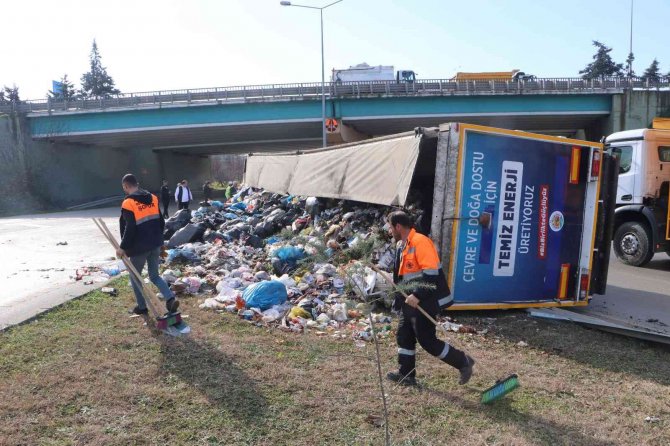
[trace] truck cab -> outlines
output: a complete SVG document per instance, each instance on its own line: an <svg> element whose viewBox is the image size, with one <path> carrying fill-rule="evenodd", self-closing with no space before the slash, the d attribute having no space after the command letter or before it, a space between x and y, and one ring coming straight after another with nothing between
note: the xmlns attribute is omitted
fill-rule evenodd
<svg viewBox="0 0 670 446"><path fill-rule="evenodd" d="M396 81L399 83L412 83L416 81L416 74L414 71L410 70L398 70L396 74Z"/></svg>
<svg viewBox="0 0 670 446"><path fill-rule="evenodd" d="M614 254L624 263L635 266L642 266L649 262L656 252L670 252L669 215L668 207L670 176L670 130L654 129L639 129L614 133L605 139L606 150L619 159L619 170L613 241Z"/></svg>

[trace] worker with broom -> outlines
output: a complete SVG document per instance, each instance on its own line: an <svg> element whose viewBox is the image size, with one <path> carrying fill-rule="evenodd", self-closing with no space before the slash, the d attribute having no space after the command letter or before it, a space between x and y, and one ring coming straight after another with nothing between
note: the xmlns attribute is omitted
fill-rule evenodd
<svg viewBox="0 0 670 446"><path fill-rule="evenodd" d="M179 306L179 302L167 284L158 273L160 250L163 244L164 219L160 211L157 197L149 192L140 188L136 177L132 174L126 174L122 179L122 187L127 196L122 203L120 222L121 243L116 252L119 258L126 254L140 275L146 262L148 268L149 278L158 288L166 302L166 307L169 313L175 313ZM142 285L131 278L131 282L137 304L130 312L134 314L143 315L148 313L146 302L142 293Z"/></svg>
<svg viewBox="0 0 670 446"><path fill-rule="evenodd" d="M462 351L437 338L435 324L420 312L419 306L435 319L441 308L445 308L453 303L437 252L432 240L413 229L410 217L405 212L397 211L390 214L387 219L390 233L399 245L396 253L393 279L395 283L409 286L411 291L406 293L406 298L397 292L392 308L399 313L399 323L397 335L399 371L386 374L388 379L406 385L417 385L415 363L417 341L427 352L460 371L459 385L469 381L473 372L474 359Z"/></svg>

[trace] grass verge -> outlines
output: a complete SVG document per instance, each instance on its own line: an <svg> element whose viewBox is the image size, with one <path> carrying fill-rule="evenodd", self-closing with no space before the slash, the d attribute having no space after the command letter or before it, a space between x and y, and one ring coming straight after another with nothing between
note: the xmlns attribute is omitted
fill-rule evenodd
<svg viewBox="0 0 670 446"><path fill-rule="evenodd" d="M25 445L116 444L307 444L383 444L384 430L366 421L369 415L381 416L381 405L372 344L360 349L349 339L318 338L314 334L298 335L249 325L231 315L221 315L197 309L197 298L182 299L182 310L194 332L186 339L167 339L149 331L141 319L131 318L124 311L134 303L126 279L117 279L120 296L113 298L96 291L69 303L28 324L0 333L0 444ZM459 321L489 329L487 335L452 334L451 341L478 359L474 379L466 386L457 386L457 372L420 350L418 361L421 390L386 386L390 401L390 425L393 444L417 445L430 444L663 445L670 444L670 353L661 347L568 324L534 320L519 311L481 314L457 314ZM523 386L503 400L487 407L479 404L480 391L513 371L519 374ZM395 369L395 343L391 339L382 343L383 370ZM646 422L648 415L660 421Z"/></svg>

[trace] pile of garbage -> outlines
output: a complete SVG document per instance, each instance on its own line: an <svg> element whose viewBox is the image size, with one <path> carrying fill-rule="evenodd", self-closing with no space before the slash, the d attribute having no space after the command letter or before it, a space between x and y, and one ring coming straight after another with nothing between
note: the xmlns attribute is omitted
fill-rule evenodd
<svg viewBox="0 0 670 446"><path fill-rule="evenodd" d="M359 341L371 340L372 336L368 315L371 309L378 309L372 316L381 337L389 336L391 318L381 310L390 304L391 286L366 265L371 261L388 269L392 265L395 245L385 229L385 217L390 209L380 206L342 201L279 195L246 187L225 204L219 201L204 202L196 211L181 210L166 221L164 237L167 243L166 268L161 274L175 292L205 297L200 309L236 313L241 318L260 325L273 325L291 332L314 331L318 336L351 337ZM415 219L420 216L420 211L413 209Z"/></svg>

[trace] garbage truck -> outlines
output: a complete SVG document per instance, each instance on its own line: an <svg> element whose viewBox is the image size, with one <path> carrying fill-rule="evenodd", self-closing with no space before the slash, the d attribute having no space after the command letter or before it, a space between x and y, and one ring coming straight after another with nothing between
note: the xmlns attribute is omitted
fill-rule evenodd
<svg viewBox="0 0 670 446"><path fill-rule="evenodd" d="M412 70L402 70L394 71L394 66L371 66L366 63L362 63L345 69L332 69L331 82L341 83L342 82L358 82L381 81L395 81L399 83L413 83L416 79L416 73Z"/></svg>
<svg viewBox="0 0 670 446"><path fill-rule="evenodd" d="M592 295L605 293L616 202L618 158L603 151L603 144L552 136L459 123L448 123L435 128L417 128L411 132L311 151L251 154L247 159L245 183L274 192L341 199L399 207L412 203L423 208L429 234L438 249L454 300L450 310L586 306Z"/></svg>
<svg viewBox="0 0 670 446"><path fill-rule="evenodd" d="M663 120L656 119L650 129L641 129L618 132L605 138L605 148L611 154L619 158L618 185L616 200L615 222L613 244L615 255L624 263L635 266L643 266L651 260L655 253L662 252L670 254L670 208L668 204L670 197L670 128L663 129Z"/></svg>

